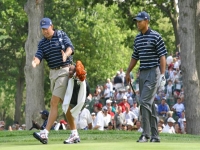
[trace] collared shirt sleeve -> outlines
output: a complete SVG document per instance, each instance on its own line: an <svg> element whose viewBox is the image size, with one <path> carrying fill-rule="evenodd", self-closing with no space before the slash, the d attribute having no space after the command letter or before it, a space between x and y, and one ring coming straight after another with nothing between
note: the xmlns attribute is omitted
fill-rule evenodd
<svg viewBox="0 0 200 150"><path fill-rule="evenodd" d="M38 49L35 55L35 57L37 57L40 61L41 62L44 56L44 54L42 48L42 40L41 40L38 45Z"/></svg>
<svg viewBox="0 0 200 150"><path fill-rule="evenodd" d="M161 36L159 34L156 44L156 50L159 57L166 55L167 55L167 50L166 50L164 42Z"/></svg>
<svg viewBox="0 0 200 150"><path fill-rule="evenodd" d="M71 47L72 51L72 56L74 53L74 47L70 39L66 33L62 31L63 42L65 46L66 50L68 47Z"/></svg>
<svg viewBox="0 0 200 150"><path fill-rule="evenodd" d="M133 59L139 60L139 56L138 51L136 47L136 40L134 40L133 50L135 51L133 53L132 56Z"/></svg>

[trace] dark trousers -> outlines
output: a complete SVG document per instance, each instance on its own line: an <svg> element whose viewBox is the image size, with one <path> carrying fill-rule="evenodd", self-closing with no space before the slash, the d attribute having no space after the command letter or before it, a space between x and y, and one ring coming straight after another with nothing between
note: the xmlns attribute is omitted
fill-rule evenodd
<svg viewBox="0 0 200 150"><path fill-rule="evenodd" d="M140 72L139 81L140 99L139 98L140 104L140 109L142 117L142 125L143 131L142 135L146 136L146 137L150 138L150 136L153 138L158 138L158 123L156 110L154 101L155 95L157 91L158 87L158 81L160 76L160 72L159 67L155 67L147 70L143 70Z"/></svg>

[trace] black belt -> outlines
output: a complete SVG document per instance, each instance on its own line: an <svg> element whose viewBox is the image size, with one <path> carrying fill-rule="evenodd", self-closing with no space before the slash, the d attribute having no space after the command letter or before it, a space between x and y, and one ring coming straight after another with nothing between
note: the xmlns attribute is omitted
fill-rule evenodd
<svg viewBox="0 0 200 150"><path fill-rule="evenodd" d="M50 68L53 70L57 70L68 67L72 64L68 64L66 65L54 68Z"/></svg>

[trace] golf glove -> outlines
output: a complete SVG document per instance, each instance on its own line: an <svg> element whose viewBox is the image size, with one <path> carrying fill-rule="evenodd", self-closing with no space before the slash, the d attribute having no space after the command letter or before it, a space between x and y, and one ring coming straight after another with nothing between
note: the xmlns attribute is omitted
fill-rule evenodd
<svg viewBox="0 0 200 150"><path fill-rule="evenodd" d="M166 82L166 80L164 74L161 74L160 76L159 83L159 87L161 87L161 88L165 86Z"/></svg>

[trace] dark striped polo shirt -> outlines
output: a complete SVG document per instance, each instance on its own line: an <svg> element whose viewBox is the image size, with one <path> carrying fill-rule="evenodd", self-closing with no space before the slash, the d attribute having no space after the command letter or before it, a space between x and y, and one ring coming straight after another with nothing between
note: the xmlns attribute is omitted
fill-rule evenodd
<svg viewBox="0 0 200 150"><path fill-rule="evenodd" d="M160 57L164 55L167 55L167 52L163 41L162 38L159 33L149 28L145 34L139 33L135 38L133 47L134 51L131 57L137 60L140 60L140 70L152 68L158 66L160 66Z"/></svg>
<svg viewBox="0 0 200 150"><path fill-rule="evenodd" d="M74 48L71 41L65 32L61 31L62 37L62 39L59 39L58 34L57 36L57 31L55 31L53 36L51 40L44 38L40 41L38 45L38 49L35 55L35 57L39 58L41 62L43 58L44 59L47 61L49 67L52 69L62 66L64 66L71 63L70 61L72 60L72 56L69 57L66 62L63 62L61 50L62 50L62 44L59 40L62 40L64 45L65 47L65 52L68 47L71 47L73 52L72 53L73 56L74 50Z"/></svg>

